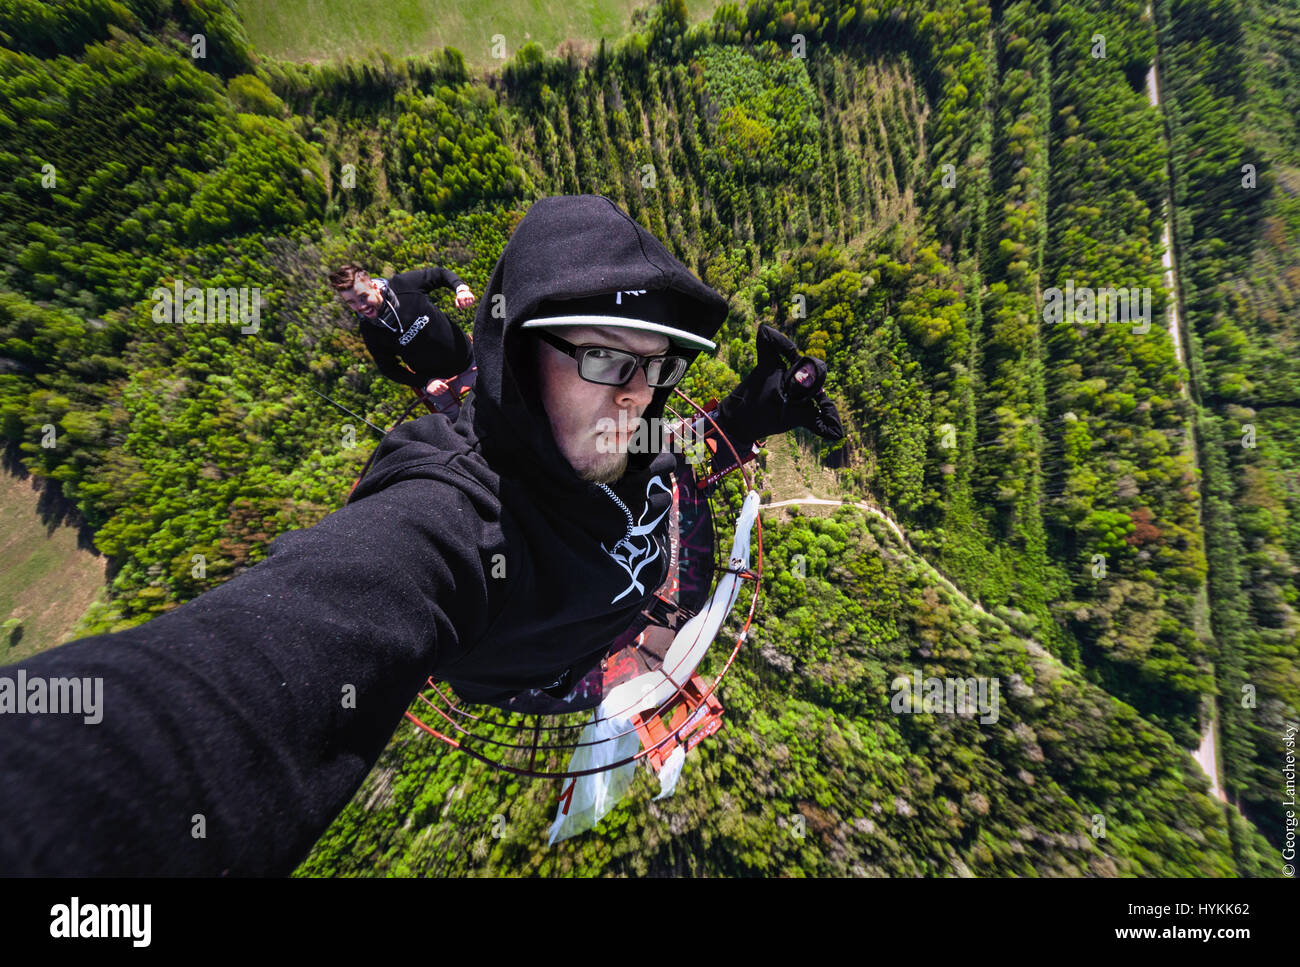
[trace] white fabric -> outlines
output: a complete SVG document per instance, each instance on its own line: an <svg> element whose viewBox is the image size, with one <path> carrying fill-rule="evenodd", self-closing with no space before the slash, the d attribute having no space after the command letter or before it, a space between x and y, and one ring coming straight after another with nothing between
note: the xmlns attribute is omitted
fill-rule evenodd
<svg viewBox="0 0 1300 967"><path fill-rule="evenodd" d="M653 798L655 802L669 797L673 794L685 760L685 746L679 743L664 763L659 772L660 788L660 793Z"/></svg>
<svg viewBox="0 0 1300 967"><path fill-rule="evenodd" d="M638 712L659 707L679 689L674 681L684 683L691 677L736 601L742 581L738 575L728 572L721 577L707 606L678 631L665 657L662 669L645 673L616 687L604 697L578 741L583 744L576 749L568 765L571 772L604 766L634 756L640 743L630 718ZM550 844L590 829L610 811L631 785L635 763L629 763L575 779L567 810L563 796L548 838ZM748 569L751 531L758 512L759 495L751 490L744 499L732 545L730 567L735 570ZM660 773L662 798L673 793L684 758L684 750L678 745Z"/></svg>

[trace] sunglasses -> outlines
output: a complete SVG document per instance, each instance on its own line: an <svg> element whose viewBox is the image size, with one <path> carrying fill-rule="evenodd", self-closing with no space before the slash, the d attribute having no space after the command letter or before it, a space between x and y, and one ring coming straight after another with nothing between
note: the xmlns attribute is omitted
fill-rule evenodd
<svg viewBox="0 0 1300 967"><path fill-rule="evenodd" d="M684 376L690 361L680 356L668 355L641 356L624 350L594 346L578 346L544 329L537 329L537 334L540 339L577 360L581 378L592 383L616 386L622 386L632 379L637 369L644 365L648 385L655 388L672 387Z"/></svg>

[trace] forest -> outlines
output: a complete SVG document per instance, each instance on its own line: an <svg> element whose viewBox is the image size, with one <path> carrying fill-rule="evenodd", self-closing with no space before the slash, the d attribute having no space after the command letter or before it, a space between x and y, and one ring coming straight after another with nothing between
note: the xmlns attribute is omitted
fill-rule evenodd
<svg viewBox="0 0 1300 967"><path fill-rule="evenodd" d="M754 366L753 330L767 322L824 360L848 437L832 447L799 430L789 435L804 463L834 476L837 496L877 506L907 537L853 506L763 519L764 577L756 626L721 687L726 725L690 755L675 796L655 803L656 780L640 771L630 796L592 832L547 848L557 786L494 772L403 724L366 782L297 873L306 875L1277 876L1283 723L1300 719L1300 367L1293 316L1300 294L1300 10L1278 0L750 0L690 26L682 0L657 0L637 28L587 57L523 43L497 71L473 75L456 49L300 65L259 55L232 8L219 0L12 0L0 5L0 418L8 457L73 500L111 564L109 594L80 620L75 637L126 629L182 604L263 559L273 538L338 510L377 438L311 391L388 426L411 400L379 374L324 277L345 260L386 272L444 264L481 292L514 226L537 197L606 194L730 302L716 357L699 360L682 386L696 400L725 394ZM998 677L1004 704L998 721L891 713L889 682L912 674ZM260 326L159 324L151 292L174 285L260 289ZM1150 290L1151 327L1044 320L1043 292L1067 286ZM1223 802L1191 756L1209 729L1218 733ZM766 499L802 496L778 488L771 440L758 477ZM441 303L469 331L474 315Z"/></svg>

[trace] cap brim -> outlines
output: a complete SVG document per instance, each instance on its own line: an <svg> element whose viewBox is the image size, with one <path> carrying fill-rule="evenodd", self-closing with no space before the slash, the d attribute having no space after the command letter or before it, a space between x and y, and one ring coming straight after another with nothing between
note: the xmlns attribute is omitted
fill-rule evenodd
<svg viewBox="0 0 1300 967"><path fill-rule="evenodd" d="M622 328L665 335L673 342L689 348L708 351L716 350L717 344L695 333L658 323L626 317L588 314L576 314L537 318L522 323L521 328L538 328L592 326Z"/></svg>

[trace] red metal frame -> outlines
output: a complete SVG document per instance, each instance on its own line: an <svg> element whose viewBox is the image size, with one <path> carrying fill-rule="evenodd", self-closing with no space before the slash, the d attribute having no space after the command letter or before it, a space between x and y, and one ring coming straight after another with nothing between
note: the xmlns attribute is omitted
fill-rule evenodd
<svg viewBox="0 0 1300 967"><path fill-rule="evenodd" d="M724 710L720 701L697 673L680 691L676 699L669 705L650 712L636 714L631 718L644 748L649 750L647 761L657 774L667 759L678 745L684 743L688 753L702 740L718 731Z"/></svg>

